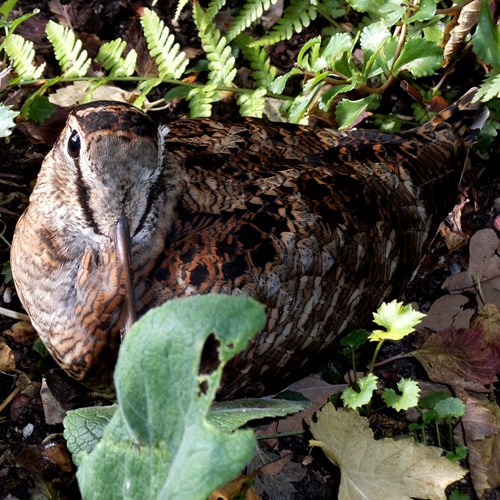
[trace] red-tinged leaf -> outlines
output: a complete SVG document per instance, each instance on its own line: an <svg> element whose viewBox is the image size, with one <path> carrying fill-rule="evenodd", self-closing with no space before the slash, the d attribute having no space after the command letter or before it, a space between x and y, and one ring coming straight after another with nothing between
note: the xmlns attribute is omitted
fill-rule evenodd
<svg viewBox="0 0 500 500"><path fill-rule="evenodd" d="M497 375L500 371L500 346L496 342L484 347L484 332L481 328L471 329L445 330L430 336L421 348L410 353L421 362L432 381L449 384L471 390L484 391L483 386L495 382Z"/></svg>

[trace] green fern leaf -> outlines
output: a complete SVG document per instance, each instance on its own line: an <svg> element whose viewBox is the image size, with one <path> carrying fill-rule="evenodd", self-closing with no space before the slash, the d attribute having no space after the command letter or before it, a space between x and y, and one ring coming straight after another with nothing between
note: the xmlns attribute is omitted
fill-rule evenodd
<svg viewBox="0 0 500 500"><path fill-rule="evenodd" d="M120 38L114 40L103 44L100 48L95 60L105 68L109 72L110 76L130 76L134 73L137 57L137 53L133 48L124 59L121 57L127 45L125 41Z"/></svg>
<svg viewBox="0 0 500 500"><path fill-rule="evenodd" d="M177 21L181 13L184 8L189 2L189 0L179 0L177 4L177 5L175 13L173 20L176 21Z"/></svg>
<svg viewBox="0 0 500 500"><path fill-rule="evenodd" d="M286 39L290 39L294 33L300 33L304 27L309 26L310 22L316 18L317 12L317 7L310 0L292 0L290 4L286 9L282 16L276 23L268 34L253 43L254 46L270 45Z"/></svg>
<svg viewBox="0 0 500 500"><path fill-rule="evenodd" d="M203 48L207 55L209 74L208 82L228 87L231 86L236 74L235 59L231 54L231 47L227 46L227 41L217 28L206 15L197 2L193 4L193 18L201 40Z"/></svg>
<svg viewBox="0 0 500 500"><path fill-rule="evenodd" d="M219 13L222 7L226 4L226 0L211 0L205 12L206 20L211 22L215 16Z"/></svg>
<svg viewBox="0 0 500 500"><path fill-rule="evenodd" d="M86 50L83 50L82 42L77 38L72 30L64 27L50 20L46 28L47 37L54 48L54 54L66 77L81 77L86 74L91 62Z"/></svg>
<svg viewBox="0 0 500 500"><path fill-rule="evenodd" d="M278 0L249 0L238 13L225 36L228 41L232 40L262 16L265 10L269 9L272 5L276 4Z"/></svg>
<svg viewBox="0 0 500 500"><path fill-rule="evenodd" d="M34 65L35 53L33 43L16 34L12 34L5 40L4 49L12 64L19 78L16 81L20 79L29 80L36 80L40 78L45 68L45 62L38 67Z"/></svg>
<svg viewBox="0 0 500 500"><path fill-rule="evenodd" d="M19 111L12 111L10 106L7 106L1 103L0 104L0 138L6 137L12 134L12 130L15 126L14 118L19 115Z"/></svg>
<svg viewBox="0 0 500 500"><path fill-rule="evenodd" d="M237 99L237 103L240 107L240 115L253 117L262 118L265 106L265 96L268 91L264 88L259 88L250 93L241 94Z"/></svg>
<svg viewBox="0 0 500 500"><path fill-rule="evenodd" d="M268 89L272 82L275 80L277 71L275 67L271 65L269 56L264 48L251 46L253 40L250 36L243 34L239 34L235 41L245 57L250 62L250 66L252 70L252 76L258 87L263 87Z"/></svg>
<svg viewBox="0 0 500 500"><path fill-rule="evenodd" d="M489 74L483 82L478 90L474 99L474 101L478 101L487 102L491 100L496 98L500 98L500 69L496 69Z"/></svg>
<svg viewBox="0 0 500 500"><path fill-rule="evenodd" d="M150 53L158 66L160 79L164 80L172 78L179 79L184 72L189 62L186 55L180 48L179 44L175 43L175 39L163 21L159 18L155 12L149 9L145 8L144 13L140 20Z"/></svg>
<svg viewBox="0 0 500 500"><path fill-rule="evenodd" d="M187 97L190 110L190 118L205 117L210 117L213 102L219 98L219 94L216 90L216 84L210 83L202 87L193 89L190 91Z"/></svg>

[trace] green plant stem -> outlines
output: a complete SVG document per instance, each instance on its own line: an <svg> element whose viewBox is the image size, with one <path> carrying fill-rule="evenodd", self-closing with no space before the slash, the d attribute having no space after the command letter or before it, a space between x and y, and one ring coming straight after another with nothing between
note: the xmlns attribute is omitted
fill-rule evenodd
<svg viewBox="0 0 500 500"><path fill-rule="evenodd" d="M435 424L436 430L436 435L438 446L438 447L442 448L441 442L441 438L439 428L438 422L436 420Z"/></svg>
<svg viewBox="0 0 500 500"><path fill-rule="evenodd" d="M383 339L379 341L375 349L374 354L370 363L369 368L369 373L373 373L373 371L376 359L384 341Z"/></svg>
<svg viewBox="0 0 500 500"><path fill-rule="evenodd" d="M39 85L43 84L44 89L49 87L56 83L71 83L79 81L86 81L90 82L100 79L97 77L57 77L59 78L49 80L45 79L20 81L15 82L15 86L22 86ZM107 81L120 82L146 82L154 78L149 76L143 77L138 76L136 77L132 76L126 77L110 76ZM165 79L160 83L163 83L182 86L190 88L201 88L205 87L205 83L195 83L174 79ZM237 87L217 86L215 90L222 92L230 92L240 94L251 94L255 89ZM289 96L267 92L266 97L289 101L293 101L295 99Z"/></svg>
<svg viewBox="0 0 500 500"><path fill-rule="evenodd" d="M456 454L456 447L454 438L453 433L452 419L451 417L447 419L447 420L449 432L449 439L453 454Z"/></svg>
<svg viewBox="0 0 500 500"><path fill-rule="evenodd" d="M358 379L357 375L355 357L355 353L353 349L351 352L351 358L353 370L354 377L354 383L358 384L357 383Z"/></svg>

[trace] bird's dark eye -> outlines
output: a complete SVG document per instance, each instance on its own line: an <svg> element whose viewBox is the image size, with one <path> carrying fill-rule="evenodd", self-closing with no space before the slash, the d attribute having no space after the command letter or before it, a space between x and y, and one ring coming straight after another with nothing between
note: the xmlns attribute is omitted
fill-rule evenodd
<svg viewBox="0 0 500 500"><path fill-rule="evenodd" d="M69 138L67 147L69 155L74 158L78 158L80 152L80 148L81 144L80 137L77 131L73 130Z"/></svg>

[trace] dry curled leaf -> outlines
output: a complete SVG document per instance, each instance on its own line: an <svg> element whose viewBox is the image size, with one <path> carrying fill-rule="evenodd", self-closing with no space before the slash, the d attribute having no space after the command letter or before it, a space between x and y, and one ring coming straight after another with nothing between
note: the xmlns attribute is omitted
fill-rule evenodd
<svg viewBox="0 0 500 500"><path fill-rule="evenodd" d="M497 404L486 401L482 401L471 397L463 391L461 396L465 403L466 407L462 422L465 432L466 440L469 452L468 457L472 482L478 498L487 498L491 489L500 487L500 409Z"/></svg>
<svg viewBox="0 0 500 500"><path fill-rule="evenodd" d="M341 469L341 480L338 499L345 500L380 498L386 500L404 500L414 498L446 499L445 489L449 484L462 478L467 472L456 464L440 456L440 449L417 444L410 440L395 440L388 438L375 440L366 418L362 417L356 412L344 409L336 410L332 404L327 404L317 415L317 422L310 422L311 431L315 439L311 444L322 448L328 458Z"/></svg>
<svg viewBox="0 0 500 500"><path fill-rule="evenodd" d="M210 495L208 500L230 500L234 498L245 500L259 500L263 498L256 494L252 486L249 486L249 482L253 478L250 476L242 475L216 490Z"/></svg>
<svg viewBox="0 0 500 500"><path fill-rule="evenodd" d="M438 383L444 383L463 388L480 392L485 390L484 385L490 384L496 381L497 374L500 370L500 344L492 343L485 347L484 338L484 331L480 328L474 329L448 329L431 335L425 342L420 349L414 351L410 354L418 359L423 366L431 380Z"/></svg>
<svg viewBox="0 0 500 500"><path fill-rule="evenodd" d="M473 1L465 5L446 27L444 38L444 67L448 64L452 57L457 51L464 40L478 22L480 13L482 0L473 0Z"/></svg>
<svg viewBox="0 0 500 500"><path fill-rule="evenodd" d="M15 358L13 353L9 346L4 342L0 340L0 372L10 372L14 371L16 367L15 362Z"/></svg>

